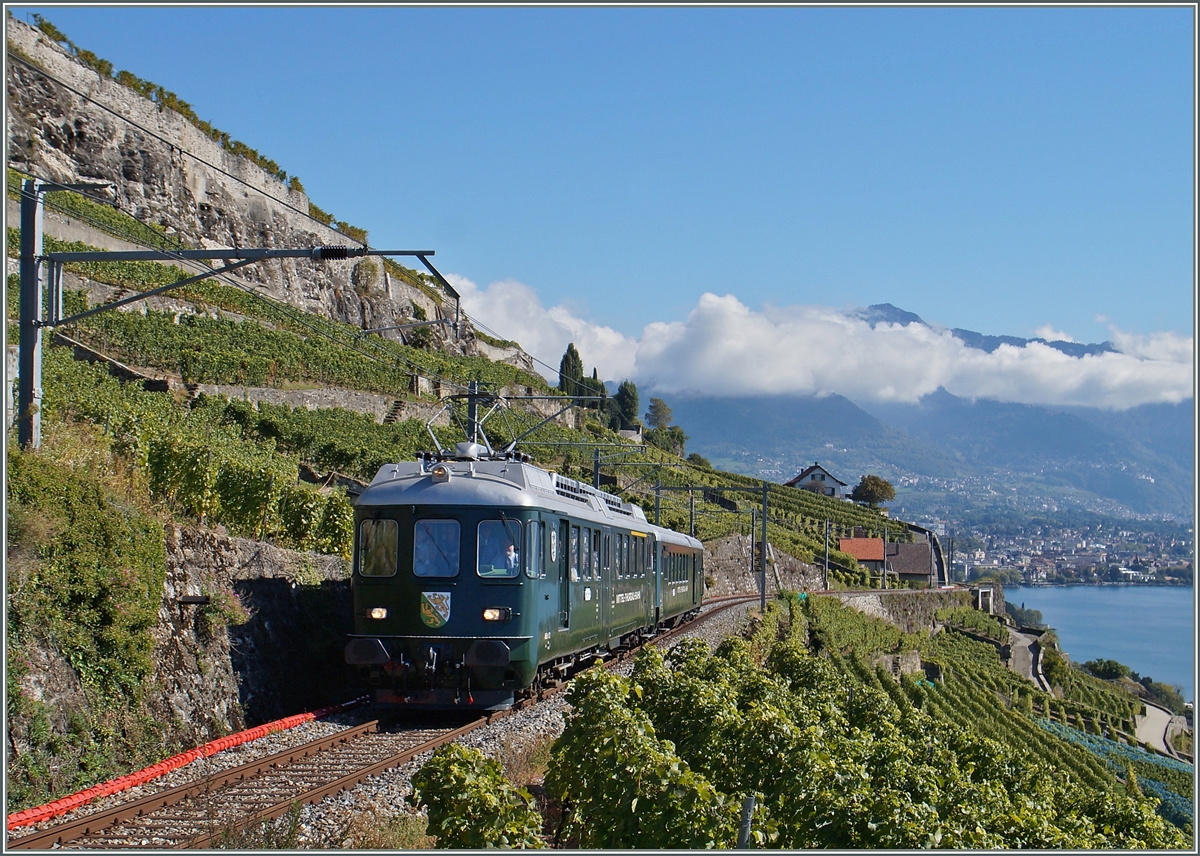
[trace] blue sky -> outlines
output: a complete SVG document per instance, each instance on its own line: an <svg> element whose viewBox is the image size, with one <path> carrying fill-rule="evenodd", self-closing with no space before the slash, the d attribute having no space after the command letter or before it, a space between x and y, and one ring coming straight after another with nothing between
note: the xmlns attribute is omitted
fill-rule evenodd
<svg viewBox="0 0 1200 856"><path fill-rule="evenodd" d="M1023 337L1052 329L1080 341L1102 341L1115 335L1193 334L1193 14L1191 8L558 8L94 8L10 7L18 18L38 10L81 46L177 93L207 119L300 177L314 203L370 231L373 246L434 247L439 267L485 289L493 282L515 281L574 321L640 338L647 324L685 322L705 293L732 295L753 313L807 304L844 308L888 301L941 325Z"/></svg>

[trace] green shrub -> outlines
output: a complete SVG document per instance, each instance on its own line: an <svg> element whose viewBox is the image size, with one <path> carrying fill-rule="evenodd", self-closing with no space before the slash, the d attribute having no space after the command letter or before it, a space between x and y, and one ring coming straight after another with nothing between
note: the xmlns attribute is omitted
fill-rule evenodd
<svg viewBox="0 0 1200 856"><path fill-rule="evenodd" d="M468 848L499 847L521 849L543 848L545 844L540 837L541 817L533 808L531 795L524 788L514 788L504 776L500 763L486 757L479 750L452 743L439 748L412 778L413 791L408 800L416 807L428 806L428 833L437 836L439 848Z"/></svg>
<svg viewBox="0 0 1200 856"><path fill-rule="evenodd" d="M140 697L142 680L150 674L152 641L147 631L156 624L165 578L165 554L162 526L151 517L110 497L94 474L73 470L41 455L10 447L7 470L9 550L23 550L28 557L21 576L9 573L8 639L10 643L43 635L59 649L83 681L101 695L117 694L133 699Z"/></svg>

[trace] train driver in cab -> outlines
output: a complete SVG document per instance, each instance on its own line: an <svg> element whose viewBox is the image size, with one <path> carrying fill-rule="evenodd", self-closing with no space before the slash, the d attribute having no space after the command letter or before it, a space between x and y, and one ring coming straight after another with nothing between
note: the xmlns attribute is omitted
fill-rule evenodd
<svg viewBox="0 0 1200 856"><path fill-rule="evenodd" d="M510 531L506 531L515 525L510 521L485 521L480 527L479 576L513 577L518 574L520 567L520 558Z"/></svg>

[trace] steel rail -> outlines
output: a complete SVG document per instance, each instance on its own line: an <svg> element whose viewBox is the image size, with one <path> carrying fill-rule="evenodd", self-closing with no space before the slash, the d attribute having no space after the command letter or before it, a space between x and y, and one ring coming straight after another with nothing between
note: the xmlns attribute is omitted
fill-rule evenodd
<svg viewBox="0 0 1200 856"><path fill-rule="evenodd" d="M376 730L379 722L375 720L214 774L190 783L178 786L120 805L19 837L8 836L7 849L48 849L100 831L123 821L147 815L157 810L178 804L186 799L223 787L257 777L267 771L291 763Z"/></svg>
<svg viewBox="0 0 1200 856"><path fill-rule="evenodd" d="M464 735L487 723L488 719L482 717L459 728L404 750L367 767L339 778L332 782L316 787L243 818L236 823L239 828L279 817L286 813L297 803L305 804L318 802L328 796L339 793L360 783L364 780L394 767L407 763L420 754L431 751ZM203 849L209 847L221 833L206 833L175 845L175 849Z"/></svg>

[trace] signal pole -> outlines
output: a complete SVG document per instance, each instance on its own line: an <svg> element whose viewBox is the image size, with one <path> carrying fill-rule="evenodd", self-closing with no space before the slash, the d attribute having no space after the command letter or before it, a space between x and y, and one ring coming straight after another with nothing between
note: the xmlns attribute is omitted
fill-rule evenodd
<svg viewBox="0 0 1200 856"><path fill-rule="evenodd" d="M41 430L41 418L40 411L42 396L41 372L42 340L41 330L43 293L39 260L42 253L43 191L32 178L23 182L21 203L19 353L18 368L19 381L17 409L19 445L24 448L40 448Z"/></svg>

